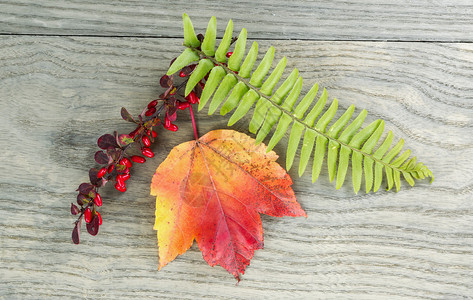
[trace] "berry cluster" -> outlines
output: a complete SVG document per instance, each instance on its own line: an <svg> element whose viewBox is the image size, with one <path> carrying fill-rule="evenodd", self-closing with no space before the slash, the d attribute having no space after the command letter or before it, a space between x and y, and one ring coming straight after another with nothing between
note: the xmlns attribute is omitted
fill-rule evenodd
<svg viewBox="0 0 473 300"><path fill-rule="evenodd" d="M82 219L86 222L86 227L89 234L96 235L102 222L102 218L98 210L102 205L102 198L98 190L111 181L119 192L126 192L126 182L130 177L130 170L134 162L140 164L145 163L146 158L153 158L154 154L150 147L158 135L155 129L160 125L170 131L178 131L178 126L172 123L176 120L177 109L184 110L189 108L196 138L197 134L192 108L193 104L199 103L199 99L204 83L202 82L186 97L180 92L187 82L187 78L194 70L195 64L182 69L179 75L185 81L175 86L172 76L164 75L160 81L160 85L167 90L156 99L151 101L136 119L123 107L121 111L121 116L125 120L136 124L136 128L128 134L119 134L115 132L111 134L106 134L100 137L97 142L100 150L95 153L95 161L102 167L89 169L89 176L90 182L81 183L78 188L77 205L71 202L71 215L78 215L72 234L72 239L75 244L79 243L80 230ZM160 115L164 111L164 122Z"/></svg>
<svg viewBox="0 0 473 300"><path fill-rule="evenodd" d="M92 235L96 235L102 222L102 217L96 209L102 205L102 198L98 190L109 182L113 182L116 189L122 192L126 192L126 187L125 183L130 177L130 169L134 163L143 163L146 161L145 157L152 158L154 154L149 147L155 140L157 133L153 128L162 122L157 116L150 116L149 120L144 120L140 115L140 120L137 124L137 128L128 134L106 134L100 137L97 142L98 146L102 149L95 153L95 159L98 164L102 165L100 169L95 168L89 169L89 178L90 182L86 182L79 185L77 199L77 203L81 208L71 202L71 213L79 216L75 224L72 236L74 243L79 243L79 237L81 222L83 217L86 224L87 231ZM122 115L126 119L130 118L135 122L124 108L122 108ZM138 150L141 152L141 155L132 154Z"/></svg>

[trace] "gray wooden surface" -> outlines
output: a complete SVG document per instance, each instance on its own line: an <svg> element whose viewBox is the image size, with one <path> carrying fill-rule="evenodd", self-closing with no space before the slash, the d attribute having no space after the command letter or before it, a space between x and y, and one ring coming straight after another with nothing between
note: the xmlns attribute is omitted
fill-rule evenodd
<svg viewBox="0 0 473 300"><path fill-rule="evenodd" d="M0 1L0 171L0 299L206 299L468 299L473 298L473 112L473 3L469 1L292 1L263 1L257 4L243 1L194 2L164 1L20 1ZM203 31L210 15L217 15L220 30L231 16L237 29L246 26L250 39L259 39L262 50L274 44L278 57L288 56L288 70L297 67L302 73L306 91L314 81L327 88L330 98L337 97L342 109L354 103L359 111L364 108L369 112L368 121L383 117L397 138L405 138L407 147L435 172L436 179L431 186L425 181L397 193L387 192L354 195L349 182L337 192L324 170L318 181L312 185L310 176L298 177L294 168L291 172L297 197L309 218L263 218L265 249L258 251L238 286L233 277L221 268L207 266L196 246L158 272L153 197L149 196L149 184L155 169L174 146L193 137L187 114L179 114L180 129L177 133L160 132L159 142L152 148L158 154L145 165L135 168L126 193L122 194L109 187L103 190L104 205L101 210L104 222L97 237L83 233L80 246L73 245L69 236L75 219L68 213L77 185L87 179L87 170L95 165L96 137L116 129L124 133L132 128L118 116L122 105L135 114L159 93L158 79L166 71L168 62L182 50L181 12L189 13L198 31ZM227 118L198 113L199 133L225 127ZM248 122L243 119L232 128L247 132ZM284 142L275 148L284 163Z"/></svg>

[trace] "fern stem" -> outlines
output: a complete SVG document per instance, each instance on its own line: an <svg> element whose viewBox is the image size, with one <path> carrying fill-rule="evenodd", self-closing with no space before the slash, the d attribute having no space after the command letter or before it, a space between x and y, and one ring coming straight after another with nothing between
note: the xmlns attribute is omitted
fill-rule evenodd
<svg viewBox="0 0 473 300"><path fill-rule="evenodd" d="M231 74L235 76L238 80L246 84L249 88L257 93L261 97L265 99L274 107L275 107L285 114L292 118L294 122L296 122L303 126L306 130L310 130L315 132L317 134L322 136L331 141L333 141L349 149L354 152L358 152L365 157L368 157L374 161L386 167L402 172L409 172L409 170L402 169L375 157L372 154L364 152L359 149L353 147L346 143L342 142L335 138L330 136L325 133L307 125L300 119L299 119L286 109L272 100L271 97L264 94L256 87L250 84L250 80L242 77L222 63L218 62L214 57L205 55L200 49L184 45L199 54L200 59L207 59L211 60L214 64L220 66L224 69L227 74Z"/></svg>

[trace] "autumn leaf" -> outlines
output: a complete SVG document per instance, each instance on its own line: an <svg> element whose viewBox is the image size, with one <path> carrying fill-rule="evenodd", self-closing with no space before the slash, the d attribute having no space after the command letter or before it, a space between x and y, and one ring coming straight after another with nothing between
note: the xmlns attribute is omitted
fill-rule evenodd
<svg viewBox="0 0 473 300"><path fill-rule="evenodd" d="M186 142L175 147L164 162L159 166L152 180L151 194L157 196L156 205L156 217L154 229L157 230L159 253L159 269L189 249L195 239L207 263L212 266L219 264L238 279L250 262L255 250L263 248L263 230L259 212L275 217L290 216L307 216L296 200L292 187L292 180L282 167L276 163L277 155L272 151L266 154L266 146L262 144L256 145L255 140L244 134L231 130L216 130L208 133L196 141Z"/></svg>

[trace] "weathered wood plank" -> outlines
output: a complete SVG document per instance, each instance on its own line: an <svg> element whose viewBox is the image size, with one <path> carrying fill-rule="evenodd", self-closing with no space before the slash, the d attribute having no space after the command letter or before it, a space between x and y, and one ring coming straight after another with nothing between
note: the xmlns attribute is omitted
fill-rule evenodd
<svg viewBox="0 0 473 300"><path fill-rule="evenodd" d="M193 137L187 114L179 114L180 131L173 133L161 131L158 144L153 147L158 154L145 165L134 168L127 193L121 194L110 187L104 189L103 225L97 238L83 233L81 246L72 245L70 237L74 217L68 215L69 204L75 197L74 190L80 182L87 180L87 169L94 166L93 155L97 136L115 129L124 132L133 129L119 117L120 106L125 106L134 114L159 93L157 80L165 71L169 61L181 50L180 39L28 37L2 37L0 41L0 134L2 173L0 180L0 238L1 244L0 299L125 298L213 299L298 298L357 298L370 299L443 298L452 299L473 297L473 205L471 200L473 191L473 91L472 44L388 43L273 41L279 57L288 56L288 69L298 67L305 79L305 90L316 81L328 89L330 98L337 97L343 109L354 103L358 112L365 107L369 113L367 122L379 117L387 119L387 125L436 174L436 181L430 186L426 181L398 193L386 192L354 195L349 182L339 192L328 182L326 170L314 185L308 175L297 179L296 168L291 171L297 196L309 218L263 218L265 234L265 249L258 251L239 285L221 267L209 268L196 246L157 273L156 233L152 230L154 219L154 199L149 196L149 183L154 170L174 146ZM228 118L198 113L200 133L224 127ZM236 124L234 128L247 132L248 120ZM278 153L285 153L283 143L275 148ZM261 50L270 44L262 41Z"/></svg>
<svg viewBox="0 0 473 300"><path fill-rule="evenodd" d="M0 12L0 33L7 34L89 35L116 36L146 36L167 37L182 36L181 15L187 11L197 28L203 32L211 15L218 15L220 36L229 17L233 19L237 28L247 27L251 38L264 39L354 40L395 40L472 41L473 23L473 3L469 0L445 1L434 1L424 0L412 2L408 0L396 1L375 1L371 0L357 1L335 0L313 1L235 1L231 0L215 1L160 1L148 0L138 1L83 1L75 0L71 1L51 0L42 1L24 0L7 0L2 2Z"/></svg>

